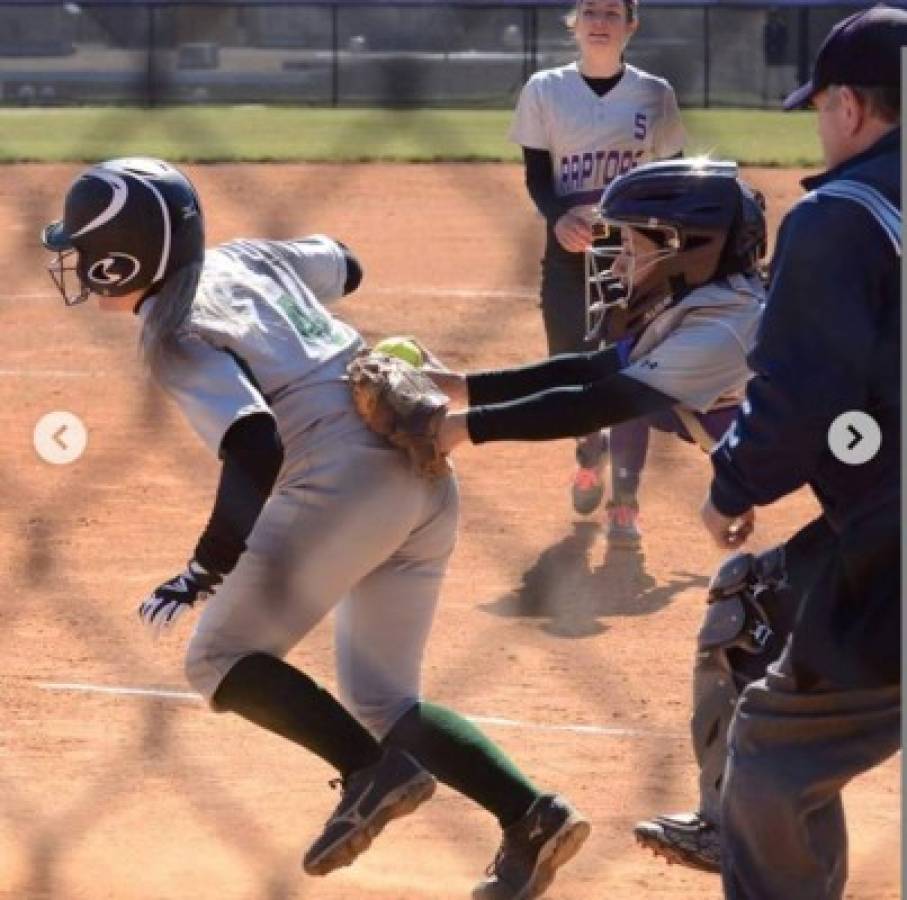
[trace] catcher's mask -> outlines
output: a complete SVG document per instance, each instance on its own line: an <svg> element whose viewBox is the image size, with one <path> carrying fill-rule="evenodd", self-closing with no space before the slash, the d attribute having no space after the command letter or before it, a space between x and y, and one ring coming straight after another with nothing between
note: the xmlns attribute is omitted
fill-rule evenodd
<svg viewBox="0 0 907 900"><path fill-rule="evenodd" d="M204 224L198 196L192 184L184 174L164 161L148 158L125 158L103 162L87 170L72 184L65 198L63 218L47 226L41 235L44 246L58 255L47 268L67 306L83 302L92 293L112 297L122 296L137 290L148 290L164 281L169 274L190 263L201 261L204 254Z"/></svg>
<svg viewBox="0 0 907 900"><path fill-rule="evenodd" d="M596 231L602 236L617 231L622 239L620 246L604 246L602 241L594 242L586 251L586 339L610 343L638 335L660 312L682 299L691 289L725 276L754 271L765 252L766 234L763 197L739 179L736 163L701 159L654 162L631 171L611 182L599 203ZM646 240L635 240L625 233L629 228Z"/></svg>

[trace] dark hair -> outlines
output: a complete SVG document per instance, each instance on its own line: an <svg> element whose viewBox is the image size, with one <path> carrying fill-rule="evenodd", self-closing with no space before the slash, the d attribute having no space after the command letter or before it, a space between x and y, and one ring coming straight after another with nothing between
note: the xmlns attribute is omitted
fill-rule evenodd
<svg viewBox="0 0 907 900"><path fill-rule="evenodd" d="M901 104L900 87L893 85L869 86L853 86L848 86L870 113L888 123L894 124L900 122L901 114Z"/></svg>

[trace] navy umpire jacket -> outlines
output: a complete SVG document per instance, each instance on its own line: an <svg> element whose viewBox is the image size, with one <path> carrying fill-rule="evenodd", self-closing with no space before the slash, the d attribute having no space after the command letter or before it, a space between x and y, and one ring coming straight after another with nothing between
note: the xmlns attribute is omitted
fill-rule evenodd
<svg viewBox="0 0 907 900"><path fill-rule="evenodd" d="M756 505L767 504L809 483L837 537L836 572L824 571L811 603L800 610L809 638L801 636L800 657L816 678L850 685L887 683L897 675L899 662L900 348L900 258L879 222L862 206L851 200L807 195L788 213L780 229L765 312L749 363L754 374L736 422L713 453L712 503L722 514L733 517ZM808 192L847 179L872 186L900 210L900 128L895 128L866 151L803 183ZM828 428L837 416L853 409L870 414L880 426L882 437L879 453L863 465L849 465L837 460L828 447ZM868 656L874 656L872 672L865 671ZM840 664L829 663L835 653Z"/></svg>

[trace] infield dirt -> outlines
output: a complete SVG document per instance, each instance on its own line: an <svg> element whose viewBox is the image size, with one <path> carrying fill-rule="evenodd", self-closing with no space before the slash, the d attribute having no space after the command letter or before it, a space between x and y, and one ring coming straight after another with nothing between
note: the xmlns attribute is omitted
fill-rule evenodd
<svg viewBox="0 0 907 900"><path fill-rule="evenodd" d="M90 305L67 311L52 290L37 237L79 167L23 165L9 168L0 188L0 256L5 286L0 297L0 430L3 594L0 609L0 895L9 898L191 900L399 900L463 898L494 854L499 836L491 817L444 788L416 815L393 825L354 866L317 882L302 875L299 858L338 798L326 786L332 772L315 758L234 718L211 714L189 698L76 691L47 684L185 691L181 657L190 624L156 646L147 641L134 612L143 594L182 568L209 513L218 468L168 401L140 374L132 316L105 316ZM696 515L710 471L698 450L656 433L642 487L643 552L607 551L596 519L577 520L569 506L572 442L491 445L457 452L463 495L461 539L452 562L425 667L424 694L470 715L511 720L487 727L541 786L567 792L593 823L592 837L549 894L559 900L713 899L721 896L718 878L664 865L634 847L633 821L695 804L695 769L687 734L691 663L708 579L723 555L705 539ZM367 273L362 289L336 307L370 339L412 332L454 368L512 365L541 357L545 346L535 297L542 233L514 165L283 165L188 167L204 198L211 242L242 236L286 237L321 231L350 244ZM845 792L851 838L849 898L880 900L899 897L899 759L863 777ZM81 461L65 467L48 466L32 451L32 429L42 413L70 409L87 423L90 443ZM817 511L803 492L759 512L754 550L780 542ZM330 625L324 622L290 657L329 687L333 685ZM798 195L797 173L753 169L747 175L767 193L772 227Z"/></svg>

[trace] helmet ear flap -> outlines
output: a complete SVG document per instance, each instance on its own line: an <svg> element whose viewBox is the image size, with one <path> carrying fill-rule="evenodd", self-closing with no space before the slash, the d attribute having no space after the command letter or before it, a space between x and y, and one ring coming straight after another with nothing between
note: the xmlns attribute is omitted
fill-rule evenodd
<svg viewBox="0 0 907 900"><path fill-rule="evenodd" d="M754 268L767 253L767 234L765 218L766 202L762 192L738 180L740 195L740 207L737 219L733 228L734 238L734 253L739 265L748 269Z"/></svg>

